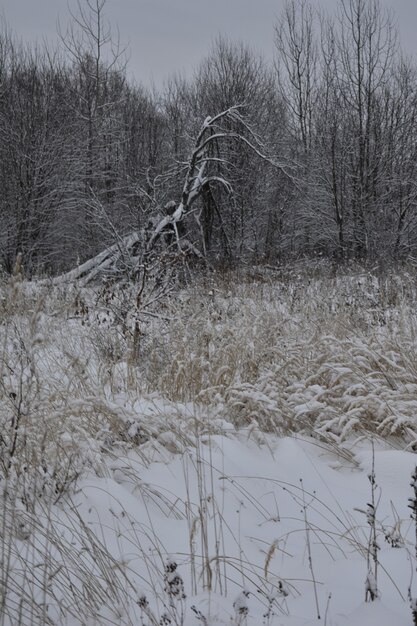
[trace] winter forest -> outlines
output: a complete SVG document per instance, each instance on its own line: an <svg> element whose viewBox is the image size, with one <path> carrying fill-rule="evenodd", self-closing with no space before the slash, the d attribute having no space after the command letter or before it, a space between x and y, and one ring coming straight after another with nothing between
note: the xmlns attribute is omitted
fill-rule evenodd
<svg viewBox="0 0 417 626"><path fill-rule="evenodd" d="M187 171L203 121L235 106L239 115L226 115L208 129L205 156L207 160L203 184L198 189L198 199L181 218L181 230L204 257L218 264L234 264L243 260L280 262L302 257L322 256L333 260L395 260L416 254L416 215L417 77L415 63L402 55L392 16L373 1L347 1L340 3L337 15L330 17L306 1L289 2L275 25L275 63L267 63L247 46L219 36L190 79L172 76L160 90L148 90L126 78L127 55L106 19L104 0L81 3L61 32L58 48L28 47L4 26L0 36L1 264L6 272L11 272L18 252L23 255L26 274L56 274L83 262L128 233L150 228L180 203Z"/></svg>
<svg viewBox="0 0 417 626"><path fill-rule="evenodd" d="M74 0L58 29L56 46L25 43L0 20L0 626L417 626L417 64L403 54L394 16L376 0L335 0L333 14L324 12L315 0L283 0L272 32L275 59L266 61L243 42L215 34L211 48L189 76L173 75L160 87L145 88L130 77L129 54L106 12L113 0Z"/></svg>

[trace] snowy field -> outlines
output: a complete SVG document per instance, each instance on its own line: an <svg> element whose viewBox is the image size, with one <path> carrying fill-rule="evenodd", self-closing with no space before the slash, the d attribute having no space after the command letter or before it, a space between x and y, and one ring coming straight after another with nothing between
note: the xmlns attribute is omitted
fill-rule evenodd
<svg viewBox="0 0 417 626"><path fill-rule="evenodd" d="M0 625L192 625L303 626L308 624L401 626L413 623L409 597L417 596L416 529L410 505L417 439L417 274L413 268L384 276L354 268L344 273L296 268L280 272L266 268L208 278L159 298L157 286L148 286L137 311L135 290L128 286L89 288L27 284L18 277L0 287L0 488Z"/></svg>

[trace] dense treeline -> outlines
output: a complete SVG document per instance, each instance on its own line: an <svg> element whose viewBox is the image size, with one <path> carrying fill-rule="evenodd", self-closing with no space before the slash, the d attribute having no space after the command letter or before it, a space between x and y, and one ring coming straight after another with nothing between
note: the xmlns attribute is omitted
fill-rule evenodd
<svg viewBox="0 0 417 626"><path fill-rule="evenodd" d="M218 263L247 259L283 261L302 255L323 255L338 259L402 258L417 251L417 77L415 64L402 57L391 18L374 0L340 0L336 17L316 13L306 0L289 0L275 28L276 58L272 67L243 44L234 44L220 37L189 80L174 76L159 92L150 92L127 80L123 51L116 45L104 18L105 0L83 0L57 51L22 46L4 27L0 35L0 264L9 272L19 251L23 254L26 272L59 272L91 256L129 231L147 228L164 214L164 208L180 201L186 163L195 138L204 119L239 103L245 123L236 129L230 121L223 132L258 137L271 158L266 161L242 142L214 141L210 144L212 176L187 220L188 236L199 250ZM221 178L231 185L217 184Z"/></svg>

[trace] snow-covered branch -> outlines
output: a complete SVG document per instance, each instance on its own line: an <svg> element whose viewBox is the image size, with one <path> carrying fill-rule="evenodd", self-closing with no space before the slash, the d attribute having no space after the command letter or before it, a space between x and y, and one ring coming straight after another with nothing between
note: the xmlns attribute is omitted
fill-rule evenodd
<svg viewBox="0 0 417 626"><path fill-rule="evenodd" d="M181 231L179 225L190 212L192 206L205 190L212 184L220 185L229 195L234 193L232 184L223 173L229 161L223 157L225 145L230 142L236 142L244 145L262 160L284 172L286 167L267 154L265 146L240 113L241 105L236 105L225 110L212 117L206 117L195 139L193 148L184 169L185 173L181 196L178 202L172 201L165 206L166 214L162 216L153 228L147 232L136 232L121 238L118 242L84 264L57 278L53 282L69 282L75 280L85 285L102 273L117 273L122 265L134 270L134 266L154 252L156 243L165 233L170 235L163 239L169 247L176 243L178 250L182 253L188 252L198 258L205 257L205 244L201 241L202 253ZM231 130L225 129L225 121L231 122ZM221 220L221 209L215 208L220 220ZM213 156L214 146L218 152ZM202 239L203 233L199 222Z"/></svg>
<svg viewBox="0 0 417 626"><path fill-rule="evenodd" d="M196 138L186 171L181 199L175 211L161 219L148 241L147 249L150 250L163 231L170 225L176 233L176 224L188 214L192 205L201 194L204 188L212 182L222 185L229 195L234 192L231 183L217 171L214 175L206 172L213 163L220 169L227 161L221 157L222 144L232 141L242 143L261 159L289 176L286 166L267 154L266 148L259 138L240 114L243 105L236 105L225 110L212 117L206 117ZM241 127L242 133L235 130L224 130L221 124L223 120L228 120ZM218 145L220 156L214 157L210 154L210 150L213 145ZM249 139L244 134L248 135Z"/></svg>

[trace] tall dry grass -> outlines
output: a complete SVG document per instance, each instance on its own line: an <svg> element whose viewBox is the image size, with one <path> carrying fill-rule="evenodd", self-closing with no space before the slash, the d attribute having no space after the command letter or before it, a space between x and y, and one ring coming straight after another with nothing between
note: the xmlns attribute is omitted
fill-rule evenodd
<svg viewBox="0 0 417 626"><path fill-rule="evenodd" d="M117 615L124 603L135 603L124 572L117 569L108 551L81 521L66 522L83 529L84 560L78 561L71 552L71 527L60 528L56 516L56 506L70 501L79 477L87 469L103 474L108 459L154 443L176 453L191 449L199 453L201 441L207 435L245 427L249 436L264 441L264 432L304 433L341 447L364 436L380 436L397 446L413 448L417 445L416 274L413 268L387 276L355 267L341 274L296 266L286 273L267 268L209 276L191 288L179 289L140 315L140 335L137 330L134 285L104 300L101 292L90 289L38 287L23 281L18 268L11 282L1 284L0 317L0 484L2 504L0 519L0 550L3 624L48 624L80 615L86 624L100 606L102 623L129 623L130 617ZM224 521L215 502L209 503L211 472L209 462L204 476L197 457L198 479L201 484L199 510L188 518L191 563L196 563L192 584L195 592L199 575L207 587L213 579L222 588L227 586L221 551ZM212 563L206 537L216 536L216 558ZM98 586L88 586L93 571L101 581ZM265 580L270 565L265 561ZM150 461L144 452L142 463ZM40 566L31 572L35 560Z"/></svg>
<svg viewBox="0 0 417 626"><path fill-rule="evenodd" d="M135 288L130 286L103 301L102 293L70 287L50 289L22 282L18 271L9 284L2 287L0 339L0 417L3 472L12 480L17 467L35 468L42 488L58 498L71 484L85 465L99 468L101 455L118 446L129 446L160 437L174 445L188 445L193 438L180 440L198 424L199 432L221 430L227 422L237 428L251 424L264 431L308 433L339 444L370 432L412 449L417 442L417 366L415 357L417 344L416 273L410 270L386 276L356 268L336 276L295 267L285 275L262 267L253 271L208 276L193 287L176 291L141 317L139 343L134 346L130 315L135 306ZM27 472L19 477L27 493L33 492Z"/></svg>
<svg viewBox="0 0 417 626"><path fill-rule="evenodd" d="M231 421L238 427L256 421L262 429L283 432L303 432L342 442L353 436L372 433L412 447L416 440L417 427L416 418L417 368L415 359L417 330L416 301L416 276L412 272L383 276L357 269L341 276L312 277L299 271L288 278L278 278L274 272L258 271L256 277L227 276L225 281L213 281L180 294L170 305L166 314L170 321L150 340L142 371L149 389L158 389L170 399L183 402L192 401L210 407L211 414Z"/></svg>

